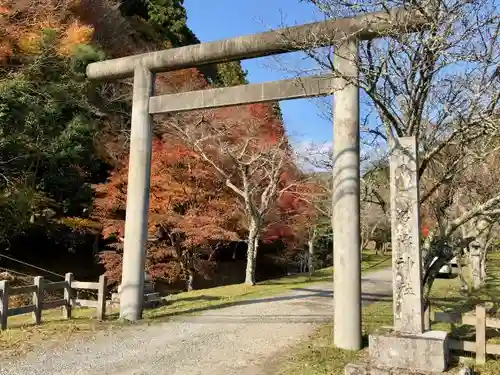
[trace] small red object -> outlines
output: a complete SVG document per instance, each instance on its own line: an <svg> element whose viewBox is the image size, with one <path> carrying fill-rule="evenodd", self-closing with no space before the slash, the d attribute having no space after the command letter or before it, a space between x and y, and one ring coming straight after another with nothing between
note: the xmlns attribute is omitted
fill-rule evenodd
<svg viewBox="0 0 500 375"><path fill-rule="evenodd" d="M424 227L422 229L423 236L426 237L427 237L429 232L428 228Z"/></svg>

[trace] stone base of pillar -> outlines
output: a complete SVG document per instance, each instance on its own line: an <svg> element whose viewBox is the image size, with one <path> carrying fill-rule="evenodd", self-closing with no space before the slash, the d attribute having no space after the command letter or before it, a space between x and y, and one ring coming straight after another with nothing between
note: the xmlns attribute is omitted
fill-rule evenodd
<svg viewBox="0 0 500 375"><path fill-rule="evenodd" d="M443 372L447 369L449 361L448 334L443 331L427 331L421 334L405 334L392 332L375 334L369 336L369 358L373 365L387 368L411 370L417 371L439 373Z"/></svg>
<svg viewBox="0 0 500 375"><path fill-rule="evenodd" d="M410 374L407 369L400 369L378 366L372 363L368 362L359 362L355 363L351 363L346 366L344 370L344 375L410 375L437 375L441 372L416 372L412 370Z"/></svg>
<svg viewBox="0 0 500 375"><path fill-rule="evenodd" d="M144 283L144 297L143 308L147 309L149 308L153 308L157 307L165 301L160 298L159 293L155 291L154 283L146 279ZM120 303L121 283L118 287L117 293L112 293L111 300L111 307L120 307Z"/></svg>

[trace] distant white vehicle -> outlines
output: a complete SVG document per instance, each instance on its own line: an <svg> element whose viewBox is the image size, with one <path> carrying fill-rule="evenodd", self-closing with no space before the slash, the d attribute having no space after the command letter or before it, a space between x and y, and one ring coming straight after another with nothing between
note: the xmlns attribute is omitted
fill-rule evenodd
<svg viewBox="0 0 500 375"><path fill-rule="evenodd" d="M444 275L449 276L453 274L453 268L458 266L456 257L454 257L446 264L441 267L438 273L440 275ZM435 257L431 263L430 266L433 266L431 265L435 263L438 258L439 257Z"/></svg>
<svg viewBox="0 0 500 375"><path fill-rule="evenodd" d="M452 267L449 263L442 266L439 271L439 274L444 275L451 275L452 273Z"/></svg>

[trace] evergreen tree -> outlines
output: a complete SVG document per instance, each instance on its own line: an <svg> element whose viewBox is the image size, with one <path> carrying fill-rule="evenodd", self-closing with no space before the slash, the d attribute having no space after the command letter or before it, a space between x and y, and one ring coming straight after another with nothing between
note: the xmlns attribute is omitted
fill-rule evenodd
<svg viewBox="0 0 500 375"><path fill-rule="evenodd" d="M0 161L0 216L3 222L0 231L0 242L13 234L21 232L32 220L33 215L39 214L49 207L61 215L79 215L90 206L92 199L91 183L101 172L105 166L98 156L95 145L95 136L98 126L94 108L87 99L88 83L85 77L84 69L88 62L102 58L102 54L87 45L77 45L71 58L57 56L55 45L58 35L54 30L46 30L40 40L40 53L33 56L18 56L23 64L0 76Z"/></svg>

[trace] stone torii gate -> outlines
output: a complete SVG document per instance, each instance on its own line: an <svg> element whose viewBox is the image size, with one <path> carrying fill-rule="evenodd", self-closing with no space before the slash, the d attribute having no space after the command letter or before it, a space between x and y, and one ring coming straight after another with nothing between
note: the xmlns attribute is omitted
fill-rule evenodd
<svg viewBox="0 0 500 375"><path fill-rule="evenodd" d="M334 287L335 293L334 316L334 344L340 348L354 350L361 349L361 279L360 260L359 115L359 89L353 82L358 76L357 58L359 41L368 40L384 35L410 32L424 26L424 21L418 12L397 8L387 12L378 12L314 23L268 32L97 62L87 65L87 76L94 80L114 79L134 77L129 167L122 280L120 300L120 317L134 322L142 317L144 275L150 184L150 169L152 149L152 115L156 114L327 95L339 89L335 94L333 112L334 129L333 148L335 161L333 175L334 179L332 224L334 228ZM154 96L154 73L171 71L209 64L254 58L300 50L309 47L329 46L336 41L342 42L336 49L334 65L340 75L353 79L334 78L330 75L196 91L158 96ZM308 46L299 46L297 41L311 41Z"/></svg>

